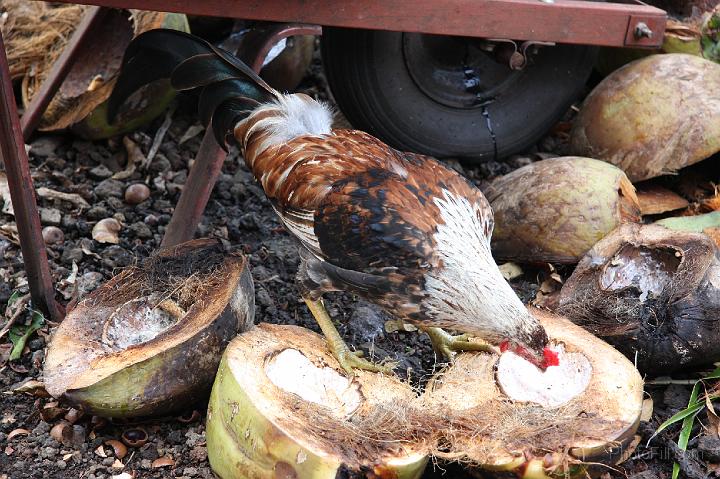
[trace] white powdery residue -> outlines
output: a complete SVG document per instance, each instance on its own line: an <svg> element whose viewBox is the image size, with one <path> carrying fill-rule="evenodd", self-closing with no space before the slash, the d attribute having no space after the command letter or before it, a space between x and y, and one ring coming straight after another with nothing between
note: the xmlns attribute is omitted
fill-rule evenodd
<svg viewBox="0 0 720 479"><path fill-rule="evenodd" d="M120 349L125 349L131 346L150 341L171 327L178 322L178 318L158 307L153 307L145 301L135 300L125 304L109 318L106 331L106 337L112 347Z"/></svg>
<svg viewBox="0 0 720 479"><path fill-rule="evenodd" d="M265 367L265 373L272 383L279 388L299 396L306 401L327 407L334 413L342 417L350 416L362 403L362 397L356 384L330 367L317 367L304 355L296 349L285 349L271 360Z"/></svg>

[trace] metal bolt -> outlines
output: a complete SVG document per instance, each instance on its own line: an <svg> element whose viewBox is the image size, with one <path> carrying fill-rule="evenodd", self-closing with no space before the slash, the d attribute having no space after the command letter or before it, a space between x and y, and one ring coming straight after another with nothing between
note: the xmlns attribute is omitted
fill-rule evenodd
<svg viewBox="0 0 720 479"><path fill-rule="evenodd" d="M654 32L644 22L640 22L636 24L634 31L634 36L636 39L647 38L652 38Z"/></svg>

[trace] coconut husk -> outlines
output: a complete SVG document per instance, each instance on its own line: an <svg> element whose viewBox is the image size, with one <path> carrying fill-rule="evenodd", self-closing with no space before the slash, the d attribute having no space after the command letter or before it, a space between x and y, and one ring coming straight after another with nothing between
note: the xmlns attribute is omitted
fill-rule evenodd
<svg viewBox="0 0 720 479"><path fill-rule="evenodd" d="M720 255L717 247L707 235L695 232L673 230L657 225L625 224L596 244L580 263L561 291L559 311L578 324L607 341L636 363L641 372L651 375L666 375L678 370L708 365L720 359L720 325L718 321L720 306L718 286L720 282ZM698 217L686 217L691 220Z"/></svg>
<svg viewBox="0 0 720 479"><path fill-rule="evenodd" d="M134 36L148 30L163 27L177 28L175 17L185 17L173 14L135 10L110 10L97 28L102 30L93 35L94 43L79 53L65 80L44 113L37 129L44 131L65 129L82 121L108 98L112 90L126 46ZM45 2L28 2L20 0L3 0L0 4L5 14L5 20L2 26L12 77L21 81L22 100L25 107L31 102L75 31L89 7L69 5L52 5Z"/></svg>

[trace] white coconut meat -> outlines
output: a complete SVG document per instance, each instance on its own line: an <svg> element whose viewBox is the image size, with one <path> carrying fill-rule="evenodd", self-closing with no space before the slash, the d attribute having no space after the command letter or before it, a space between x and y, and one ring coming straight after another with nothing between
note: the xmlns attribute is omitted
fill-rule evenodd
<svg viewBox="0 0 720 479"><path fill-rule="evenodd" d="M295 394L305 400L325 407L342 417L346 417L353 413L362 403L363 399L358 385L334 369L327 366L319 367L314 364L302 353L295 349L285 349L269 361L265 368L265 373L273 384L287 392Z"/></svg>
<svg viewBox="0 0 720 479"><path fill-rule="evenodd" d="M587 388L590 383L593 370L590 362L585 355L578 353L567 353L562 345L558 345L552 348L558 355L559 362L558 366L550 366L544 372L534 365L515 353L508 351L501 355L498 361L496 375L498 384L504 394L515 401L535 403L547 408L555 408L567 403L582 394Z"/></svg>

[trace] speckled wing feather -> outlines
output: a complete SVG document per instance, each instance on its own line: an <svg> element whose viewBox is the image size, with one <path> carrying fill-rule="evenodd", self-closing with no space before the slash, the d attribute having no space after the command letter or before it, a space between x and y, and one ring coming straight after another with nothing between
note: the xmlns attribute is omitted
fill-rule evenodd
<svg viewBox="0 0 720 479"><path fill-rule="evenodd" d="M434 253L433 234L441 220L438 207L434 199L443 197L444 190L475 201L486 208L487 216L491 218L489 206L478 190L460 175L429 157L396 151L368 134L352 130L334 130L332 134L321 137L300 137L255 155L247 151L248 161L283 222L294 236L319 257L343 269L373 274L386 273L390 269L400 272L414 273L438 264ZM254 146L252 139L248 144L248 151Z"/></svg>

